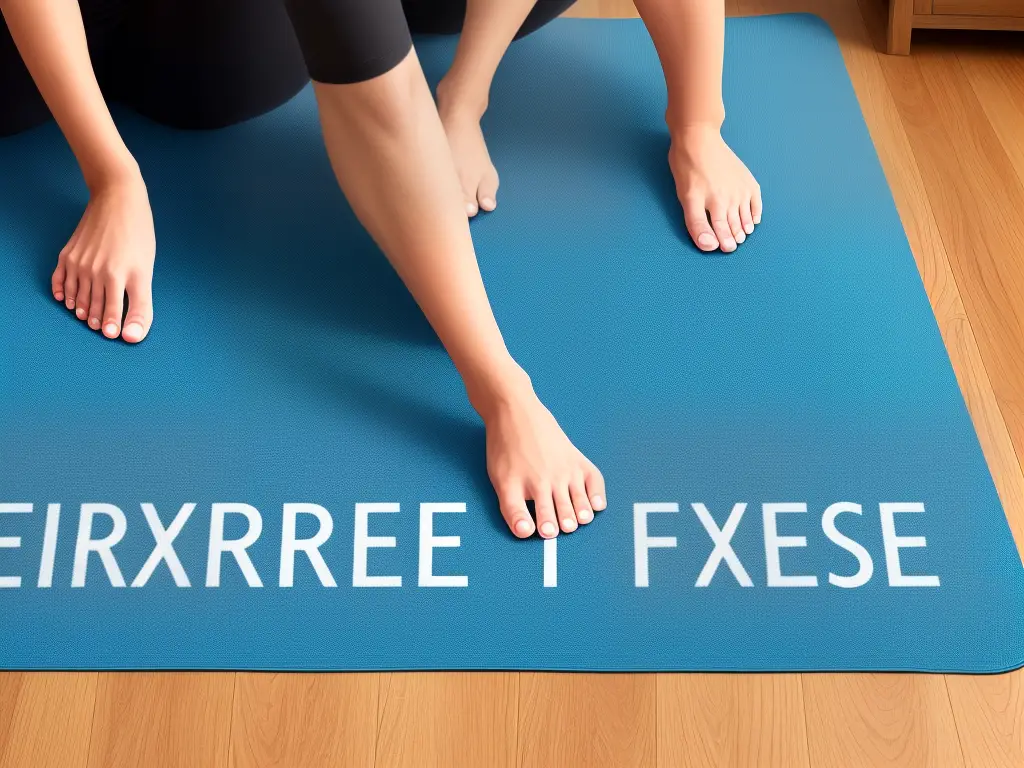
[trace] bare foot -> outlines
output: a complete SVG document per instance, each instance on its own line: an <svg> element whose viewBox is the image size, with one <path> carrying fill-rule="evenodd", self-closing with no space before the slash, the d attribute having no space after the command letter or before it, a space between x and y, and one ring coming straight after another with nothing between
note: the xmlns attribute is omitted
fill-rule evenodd
<svg viewBox="0 0 1024 768"><path fill-rule="evenodd" d="M471 394L471 399L485 422L486 430L488 473L498 496L501 512L509 527L517 537L528 538L538 529L542 538L555 538L560 530L568 533L594 520L594 512L606 508L604 480L600 472L570 441L551 414L536 396L526 374L519 369L506 378L500 388L485 389L482 394ZM526 505L528 499L534 501L536 516L536 529Z"/></svg>
<svg viewBox="0 0 1024 768"><path fill-rule="evenodd" d="M467 214L473 218L479 210L492 211L496 208L496 195L499 184L498 174L490 158L480 124L485 109L459 98L443 80L437 91L438 111L446 133L464 195Z"/></svg>
<svg viewBox="0 0 1024 768"><path fill-rule="evenodd" d="M55 299L62 302L92 329L111 339L120 337L131 343L138 343L148 334L153 320L152 283L155 254L154 225L146 188L139 173L132 172L94 189L86 209L72 237L61 252L52 279L52 291ZM124 295L127 290L129 310L122 329Z"/></svg>
<svg viewBox="0 0 1024 768"><path fill-rule="evenodd" d="M677 195L683 207L687 229L697 246L705 252L720 249L724 252L733 252L761 221L762 207L760 187L750 172L722 139L719 128L710 125L687 127L673 131L669 160L676 184Z"/></svg>

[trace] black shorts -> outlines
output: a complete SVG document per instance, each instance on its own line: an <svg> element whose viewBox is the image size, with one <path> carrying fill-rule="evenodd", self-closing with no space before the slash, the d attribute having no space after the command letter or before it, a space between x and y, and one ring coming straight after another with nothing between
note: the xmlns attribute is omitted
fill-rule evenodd
<svg viewBox="0 0 1024 768"><path fill-rule="evenodd" d="M276 107L297 93L310 78L325 83L358 83L386 73L407 56L415 33L457 33L462 26L467 0L80 0L90 53L103 93L109 100L118 101L159 122L181 128L217 128L253 117ZM5 24L0 23L0 136L25 130L49 119L49 113L17 51ZM518 35L530 33L566 10L574 0L539 0Z"/></svg>

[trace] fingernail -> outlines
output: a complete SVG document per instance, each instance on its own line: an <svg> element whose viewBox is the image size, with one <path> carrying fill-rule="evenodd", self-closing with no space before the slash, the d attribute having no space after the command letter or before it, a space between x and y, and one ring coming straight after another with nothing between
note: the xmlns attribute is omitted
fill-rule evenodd
<svg viewBox="0 0 1024 768"><path fill-rule="evenodd" d="M85 319L86 311L80 307L76 310L76 315L80 320Z"/></svg>
<svg viewBox="0 0 1024 768"><path fill-rule="evenodd" d="M118 330L116 324L110 323L104 327L104 332L107 336L112 337L116 337Z"/></svg>
<svg viewBox="0 0 1024 768"><path fill-rule="evenodd" d="M141 324L133 322L126 325L123 331L123 336L134 338L141 338L143 330Z"/></svg>
<svg viewBox="0 0 1024 768"><path fill-rule="evenodd" d="M515 532L521 536L527 536L531 531L531 525L529 521L525 519L521 519L515 523Z"/></svg>
<svg viewBox="0 0 1024 768"><path fill-rule="evenodd" d="M565 518L563 521L563 528L569 531L575 530L579 526L576 520L572 518Z"/></svg>
<svg viewBox="0 0 1024 768"><path fill-rule="evenodd" d="M698 245L703 248L708 248L708 249L717 247L717 241L711 234L705 233L698 236Z"/></svg>
<svg viewBox="0 0 1024 768"><path fill-rule="evenodd" d="M585 509L577 512L577 516L580 521L584 523L589 523L593 518L593 513L589 510Z"/></svg>
<svg viewBox="0 0 1024 768"><path fill-rule="evenodd" d="M554 523L547 521L541 525L541 531L543 535L547 537L551 537L555 535L556 531L556 527Z"/></svg>
<svg viewBox="0 0 1024 768"><path fill-rule="evenodd" d="M595 510L604 508L605 502L603 496L597 495L592 497L592 503L595 509Z"/></svg>

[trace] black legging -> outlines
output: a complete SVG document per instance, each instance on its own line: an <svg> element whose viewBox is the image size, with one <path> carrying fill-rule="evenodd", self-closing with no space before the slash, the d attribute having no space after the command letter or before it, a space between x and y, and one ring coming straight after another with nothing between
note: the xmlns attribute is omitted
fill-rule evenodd
<svg viewBox="0 0 1024 768"><path fill-rule="evenodd" d="M161 123L182 128L215 128L233 124L273 109L296 94L310 79L334 84L365 81L389 71L409 53L412 33L457 33L462 26L467 0L151 0L80 0L91 57L104 94ZM5 24L0 23L0 136L16 133L46 121L50 115L17 51ZM565 11L575 0L538 0L517 36L527 35Z"/></svg>

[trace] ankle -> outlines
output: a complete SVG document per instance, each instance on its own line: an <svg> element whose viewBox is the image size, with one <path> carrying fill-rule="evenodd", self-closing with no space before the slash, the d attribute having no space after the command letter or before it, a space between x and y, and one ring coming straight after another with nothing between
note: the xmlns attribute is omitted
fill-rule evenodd
<svg viewBox="0 0 1024 768"><path fill-rule="evenodd" d="M436 92L438 111L442 120L461 119L468 119L479 122L488 108L488 94L486 89L481 89L465 82L451 71L440 82L437 87Z"/></svg>
<svg viewBox="0 0 1024 768"><path fill-rule="evenodd" d="M493 418L495 414L507 409L527 396L533 396L532 382L526 372L513 360L509 358L508 364L477 374L468 374L463 377L470 403L485 422Z"/></svg>

